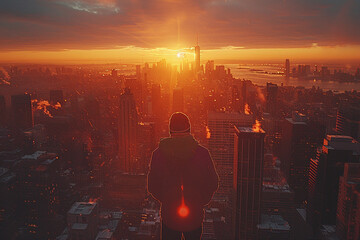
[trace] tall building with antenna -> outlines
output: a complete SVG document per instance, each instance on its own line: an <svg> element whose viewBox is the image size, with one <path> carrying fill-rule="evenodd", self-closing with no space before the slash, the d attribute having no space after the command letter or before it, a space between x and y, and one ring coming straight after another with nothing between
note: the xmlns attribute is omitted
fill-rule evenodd
<svg viewBox="0 0 360 240"><path fill-rule="evenodd" d="M197 73L200 69L200 46L198 44L198 39L197 41L197 45L195 47L195 70Z"/></svg>

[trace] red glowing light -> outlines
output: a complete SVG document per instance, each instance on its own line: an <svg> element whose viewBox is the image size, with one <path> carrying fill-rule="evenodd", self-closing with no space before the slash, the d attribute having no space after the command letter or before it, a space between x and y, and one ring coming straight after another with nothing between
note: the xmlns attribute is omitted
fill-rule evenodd
<svg viewBox="0 0 360 240"><path fill-rule="evenodd" d="M183 204L179 207L178 212L179 216L184 218L188 216L189 214L189 208L185 205Z"/></svg>
<svg viewBox="0 0 360 240"><path fill-rule="evenodd" d="M181 187L182 199L182 203L180 207L178 209L178 214L179 216L184 218L188 216L189 214L189 209L185 204L183 193L184 187L182 183Z"/></svg>

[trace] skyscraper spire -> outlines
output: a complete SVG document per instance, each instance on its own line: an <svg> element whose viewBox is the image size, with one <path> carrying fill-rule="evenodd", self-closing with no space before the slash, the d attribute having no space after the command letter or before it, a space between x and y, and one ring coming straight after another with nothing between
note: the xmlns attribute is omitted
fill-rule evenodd
<svg viewBox="0 0 360 240"><path fill-rule="evenodd" d="M197 37L197 45L195 47L195 70L197 73L200 69L200 48L198 44L198 34Z"/></svg>

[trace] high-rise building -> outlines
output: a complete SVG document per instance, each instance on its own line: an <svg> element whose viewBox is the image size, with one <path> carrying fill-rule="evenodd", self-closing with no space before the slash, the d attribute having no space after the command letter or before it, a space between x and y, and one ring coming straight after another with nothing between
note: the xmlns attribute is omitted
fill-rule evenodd
<svg viewBox="0 0 360 240"><path fill-rule="evenodd" d="M233 190L234 194L233 207L233 239L240 239L244 240L249 239L257 239L258 235L257 229L257 225L261 223L261 199L263 175L264 143L265 132L261 129L255 129L251 127L241 127L235 126L236 135L235 136L234 163Z"/></svg>
<svg viewBox="0 0 360 240"><path fill-rule="evenodd" d="M336 122L336 131L340 134L344 135L351 136L358 141L360 140L360 107L355 105L350 105L348 106L340 106L340 107L337 113Z"/></svg>
<svg viewBox="0 0 360 240"><path fill-rule="evenodd" d="M285 64L285 76L287 80L290 76L290 63L289 59L286 59Z"/></svg>
<svg viewBox="0 0 360 240"><path fill-rule="evenodd" d="M67 222L70 238L71 239L95 239L98 232L99 212L99 207L97 202L75 202L70 209L67 214Z"/></svg>
<svg viewBox="0 0 360 240"><path fill-rule="evenodd" d="M14 127L18 128L23 129L31 128L33 125L33 115L32 111L31 98L29 94L23 94L21 95L15 95L11 96L12 121Z"/></svg>
<svg viewBox="0 0 360 240"><path fill-rule="evenodd" d="M136 65L136 77L139 81L141 78L141 65Z"/></svg>
<svg viewBox="0 0 360 240"><path fill-rule="evenodd" d="M209 150L214 161L220 180L218 189L213 198L215 200L230 200L229 198L233 183L233 171L234 149L234 137L235 131L233 126L235 124L239 126L252 126L253 122L253 119L251 115L247 115L234 112L229 113L221 112L208 112L208 125L209 133L208 144Z"/></svg>
<svg viewBox="0 0 360 240"><path fill-rule="evenodd" d="M143 173L147 173L152 152L156 147L156 138L155 140L156 134L155 123L153 122L140 122L138 126L138 132L137 136L142 136L138 138L137 139L137 150L138 160L139 160L137 165L138 172Z"/></svg>
<svg viewBox="0 0 360 240"><path fill-rule="evenodd" d="M197 73L200 69L200 46L196 45L198 46L195 46L195 70Z"/></svg>
<svg viewBox="0 0 360 240"><path fill-rule="evenodd" d="M308 180L308 167L310 155L310 134L306 116L297 112L292 112L292 118L286 118L283 124L281 146L281 151L280 155L281 159L281 169L285 176L290 186L295 192L295 198L299 203L306 200Z"/></svg>
<svg viewBox="0 0 360 240"><path fill-rule="evenodd" d="M266 108L267 112L271 114L273 116L275 116L277 112L278 106L277 102L278 88L277 84L269 83L268 81L266 88Z"/></svg>
<svg viewBox="0 0 360 240"><path fill-rule="evenodd" d="M138 122L138 119L135 102L133 94L130 91L130 89L126 88L124 93L120 97L120 109L118 130L119 132L119 165L121 171L126 172L131 172L136 169L134 163L136 156L136 134Z"/></svg>
<svg viewBox="0 0 360 240"><path fill-rule="evenodd" d="M205 73L209 78L210 74L214 71L214 65L215 67L214 62L214 60L211 60L207 61L207 62L205 66Z"/></svg>
<svg viewBox="0 0 360 240"><path fill-rule="evenodd" d="M181 89L174 89L173 92L173 112L183 112L184 110L184 91L181 87Z"/></svg>
<svg viewBox="0 0 360 240"><path fill-rule="evenodd" d="M18 209L22 209L22 218L26 227L26 231L30 234L32 239L52 239L51 236L58 227L58 226L51 224L51 220L56 216L59 200L59 194L58 183L59 176L57 172L59 168L59 160L56 154L43 151L37 151L30 155L24 155L17 166L15 171L17 178L15 189L14 189L17 193L16 201Z"/></svg>
<svg viewBox="0 0 360 240"><path fill-rule="evenodd" d="M329 225L334 225L336 221L336 213L338 196L339 182L339 178L343 173L344 163L359 162L360 151L359 148L359 143L351 137L338 135L327 135L324 141L322 148L318 153L316 159L310 159L309 174L308 196L307 215L307 221L312 226L314 231L318 230L319 226L324 224Z"/></svg>
<svg viewBox="0 0 360 240"><path fill-rule="evenodd" d="M218 65L215 67L214 76L216 78L222 80L226 78L226 73L225 66L223 65Z"/></svg>
<svg viewBox="0 0 360 240"><path fill-rule="evenodd" d="M340 177L339 184L339 189L337 211L336 226L336 230L337 234L341 239L346 240L355 240L360 239L360 163L345 163L344 168L344 174Z"/></svg>
<svg viewBox="0 0 360 240"><path fill-rule="evenodd" d="M147 76L145 72L143 77L141 69L141 65L136 65L136 84L138 85L137 88L137 93L134 93L135 95L137 94L136 99L139 109L140 112L142 113L146 112L145 104L146 100L147 92L147 82L146 84L147 78L146 80Z"/></svg>
<svg viewBox="0 0 360 240"><path fill-rule="evenodd" d="M231 99L231 107L233 111L242 112L245 110L242 107L241 109L240 96L239 90L237 85L233 85L231 88L232 92Z"/></svg>

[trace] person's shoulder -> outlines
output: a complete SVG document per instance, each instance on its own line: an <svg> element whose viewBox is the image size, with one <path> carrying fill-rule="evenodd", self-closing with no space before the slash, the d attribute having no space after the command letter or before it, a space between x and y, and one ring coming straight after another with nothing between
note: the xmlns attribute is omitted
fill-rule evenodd
<svg viewBox="0 0 360 240"><path fill-rule="evenodd" d="M199 144L197 149L198 153L199 153L203 155L204 154L208 155L209 154L209 150L205 147L200 144Z"/></svg>
<svg viewBox="0 0 360 240"><path fill-rule="evenodd" d="M152 157L158 156L160 151L158 146L152 153Z"/></svg>

